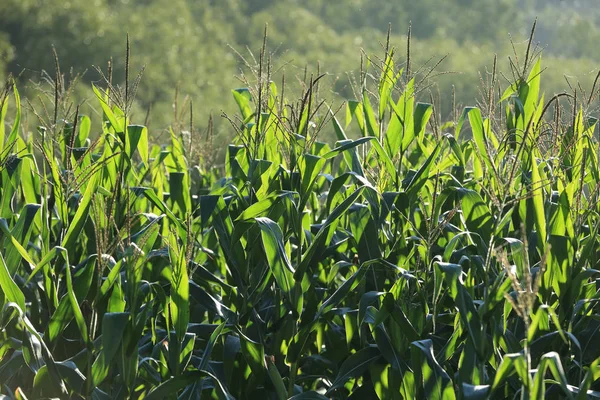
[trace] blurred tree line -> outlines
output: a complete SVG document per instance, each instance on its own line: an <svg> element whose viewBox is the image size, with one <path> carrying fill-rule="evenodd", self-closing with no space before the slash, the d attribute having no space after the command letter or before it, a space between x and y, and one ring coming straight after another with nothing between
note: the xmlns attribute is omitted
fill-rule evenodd
<svg viewBox="0 0 600 400"><path fill-rule="evenodd" d="M264 26L268 23L270 53L273 58L274 79L280 79L285 71L286 82L296 83L306 71L327 73L324 96L333 102L354 97L353 87L358 73L361 48L367 54L381 56L389 23L394 34L390 42L398 48L399 63L404 59L407 28L412 23L412 57L415 72L422 66L423 76L443 56L448 55L436 69L435 84L421 95L438 100L445 118L452 112L452 85L459 102L473 103L478 94L479 75L491 66L494 54L499 54L500 67L508 71L506 57L512 54L509 32L517 47L523 45L535 16L539 18L537 34L549 69L544 78L546 91L558 91L566 87L562 73L575 75L585 84L593 80L600 56L594 46L600 39L600 14L593 0L564 1L558 0L358 0L0 0L0 80L13 73L30 97L39 92L44 70L52 76L55 68L52 45L56 50L62 70L68 78L80 75L80 82L73 95L77 103L89 99L90 108L95 105L88 83L103 81L98 69L107 72L108 61L112 58L113 82L123 82L125 70L125 35L129 32L132 52L130 69L132 77L145 66L133 109L139 121L151 109L150 128L158 134L181 117L184 95L193 100L196 125L203 126L211 112L217 117L224 111L234 110L229 89L244 85L238 78L242 70L251 79L247 65L254 65L261 46ZM222 121L218 126L222 132L231 132Z"/></svg>

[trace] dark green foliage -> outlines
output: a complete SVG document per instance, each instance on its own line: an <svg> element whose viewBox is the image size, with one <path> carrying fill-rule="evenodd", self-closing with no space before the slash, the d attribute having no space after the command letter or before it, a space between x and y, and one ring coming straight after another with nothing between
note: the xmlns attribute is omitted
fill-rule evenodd
<svg viewBox="0 0 600 400"><path fill-rule="evenodd" d="M362 96L336 115L319 101L313 78L308 78L300 102L283 100L261 69L257 85L232 92L240 110L235 142L229 146L224 169L211 167L179 129L171 130L166 144L149 146L148 129L132 123L128 110L119 109L105 89L94 88L102 112L102 129L97 140L90 138L90 119L77 115L26 133L16 85L0 109L0 388L1 398L184 399L278 399L371 398L390 399L583 398L600 395L599 311L598 228L600 224L598 150L595 123L574 95L569 109L554 98L547 104L540 89L541 60L531 57L514 83L487 109L467 108L460 119L440 126L434 105L414 101L415 81L404 77L390 51L380 65L372 65L360 84ZM319 130L329 131L339 139L333 146L320 140ZM346 134L352 123L360 138L352 139Z"/></svg>

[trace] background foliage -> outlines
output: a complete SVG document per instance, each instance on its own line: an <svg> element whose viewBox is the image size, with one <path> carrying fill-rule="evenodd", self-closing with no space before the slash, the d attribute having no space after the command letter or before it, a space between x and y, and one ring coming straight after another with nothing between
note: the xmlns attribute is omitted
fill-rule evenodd
<svg viewBox="0 0 600 400"><path fill-rule="evenodd" d="M87 82L101 80L93 65L105 70L108 60L113 57L114 82L123 82L125 35L129 31L133 52L131 65L134 72L147 65L134 109L142 121L148 108L155 109L148 124L153 137L161 133L167 137L165 128L179 118L173 111L176 87L180 88L179 102L187 94L194 101L196 120L204 127L211 112L218 117L223 109L229 113L234 111L231 101L219 92L224 87L246 86L235 78L244 64L229 46L237 50L255 67L247 47L257 56L263 34L264 24L268 22L275 68L291 82L303 76L305 66L315 74L318 68L329 75L322 80L323 95L331 101L356 97L356 78L359 68L359 49L364 48L367 54L380 53L382 40L391 22L393 30L392 44L402 46L409 24L412 20L414 70L421 67L432 57L448 56L436 71L461 73L436 77L433 93L445 118L452 113L452 84L456 87L457 102L471 104L478 95L478 74L491 64L494 52L500 55L499 69L510 76L510 70L505 58L512 53L507 34L512 34L517 45L524 42L533 19L539 16L538 39L545 52L547 70L545 77L548 92L559 92L567 87L562 74L580 79L584 86L590 86L595 62L600 60L594 46L600 39L599 12L593 1L479 0L420 1L356 0L341 1L203 0L93 0L3 0L0 4L0 78L11 72L18 76L22 91L34 99L38 93L29 80L41 81L41 70L54 71L54 59L50 46L55 45L61 64L78 73L85 73L83 80ZM77 101L94 98L87 84L76 90ZM227 124L216 117L217 132L231 139ZM425 92L421 96L429 101L429 94Z"/></svg>

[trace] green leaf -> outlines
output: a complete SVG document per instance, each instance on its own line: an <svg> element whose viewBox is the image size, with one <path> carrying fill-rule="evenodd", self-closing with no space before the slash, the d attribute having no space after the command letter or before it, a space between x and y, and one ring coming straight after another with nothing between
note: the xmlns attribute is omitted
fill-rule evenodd
<svg viewBox="0 0 600 400"><path fill-rule="evenodd" d="M74 246L83 228L89 213L92 199L96 192L99 181L99 175L97 171L90 178L87 184L85 192L79 204L76 212L71 222L62 242L62 245L68 252L72 252Z"/></svg>
<svg viewBox="0 0 600 400"><path fill-rule="evenodd" d="M542 254L544 253L546 240L547 240L546 223L544 202L543 187L544 183L541 178L535 158L532 153L531 158L531 167L532 179L531 188L535 219L535 224L539 239L537 242Z"/></svg>
<svg viewBox="0 0 600 400"><path fill-rule="evenodd" d="M13 83L12 87L14 96L16 110L12 128L10 133L6 140L6 143L0 143L0 151L5 152L6 150L4 144L8 145L12 145L17 139L20 127L21 115L21 104L19 92L16 83ZM0 123L4 124L4 117L1 118ZM7 110L3 110L4 115ZM9 103L6 100L5 104ZM4 139L2 136L0 139Z"/></svg>
<svg viewBox="0 0 600 400"><path fill-rule="evenodd" d="M379 85L379 120L383 121L392 90L395 86L402 73L402 68L396 75L394 72L394 63L393 59L395 51L391 50L384 61L384 67L380 78Z"/></svg>
<svg viewBox="0 0 600 400"><path fill-rule="evenodd" d="M289 400L327 400L328 398L314 391L308 391L293 396L288 399Z"/></svg>
<svg viewBox="0 0 600 400"><path fill-rule="evenodd" d="M23 258L31 267L31 268L35 270L36 266L34 261L31 258L25 249L13 235L11 231L9 230L7 222L4 218L0 218L0 231L5 235L7 239L10 243L13 249L15 249L19 256ZM15 272L18 267L18 259L16 260L14 255L10 254L11 256L11 261L17 261L13 268L15 271L8 271L11 275ZM8 248L11 249L11 247Z"/></svg>
<svg viewBox="0 0 600 400"><path fill-rule="evenodd" d="M252 220L257 217L265 216L273 207L280 199L287 197L291 197L296 193L289 191L278 191L271 194L267 197L255 203L244 209L242 213L236 218L234 222L242 222Z"/></svg>
<svg viewBox="0 0 600 400"><path fill-rule="evenodd" d="M274 362L268 357L266 361L267 363L267 370L270 378L275 388L276 393L279 400L283 400L287 399L287 391L285 385L281 376Z"/></svg>
<svg viewBox="0 0 600 400"><path fill-rule="evenodd" d="M175 226L177 230L178 236L183 238L187 237L186 230L181 222L173 212L156 194L151 188L141 187L133 187L131 189L136 196L142 195L148 199L152 204L155 207L162 213L166 215L169 220L169 222Z"/></svg>
<svg viewBox="0 0 600 400"><path fill-rule="evenodd" d="M486 129L481 115L481 111L477 108L467 108L465 111L468 116L476 146L479 152L480 157L483 159L490 170L494 171L495 167L488 148L488 140L486 136Z"/></svg>
<svg viewBox="0 0 600 400"><path fill-rule="evenodd" d="M481 319L471 296L462 283L462 267L457 264L434 262L435 268L439 269L436 273L443 273L448 289L450 295L459 311L460 320L469 333L469 337L474 347L480 355L484 354L484 349L486 345L483 336Z"/></svg>
<svg viewBox="0 0 600 400"><path fill-rule="evenodd" d="M227 321L225 321L216 328L211 335L207 343L201 360L198 366L198 370L202 371L206 371L211 355L212 351L215 345L217 340L221 335L226 327Z"/></svg>
<svg viewBox="0 0 600 400"><path fill-rule="evenodd" d="M331 230L335 228L340 218L360 196L365 188L365 186L360 186L330 213L326 220L321 227L310 245L302 257L302 260L296 270L294 276L297 281L301 281L309 266L313 261L314 258L319 257L324 248L328 238L332 234Z"/></svg>
<svg viewBox="0 0 600 400"><path fill-rule="evenodd" d="M5 120L8 108L8 103L9 103L6 98L1 104L0 102L0 152L2 152L4 148L5 138Z"/></svg>
<svg viewBox="0 0 600 400"><path fill-rule="evenodd" d="M484 400L488 399L488 395L490 390L490 385L473 385L465 383L462 383L462 391L463 399L468 400Z"/></svg>
<svg viewBox="0 0 600 400"><path fill-rule="evenodd" d="M250 103L252 100L250 92L247 88L240 88L231 91L242 115L244 121L246 121L254 114L250 105Z"/></svg>
<svg viewBox="0 0 600 400"><path fill-rule="evenodd" d="M83 340L89 347L90 341L88 334L86 322L81 311L74 289L69 264L68 266L68 259L65 266L65 272L67 284L67 294L69 298L76 322L81 334Z"/></svg>
<svg viewBox="0 0 600 400"><path fill-rule="evenodd" d="M176 393L180 390L199 381L208 376L207 372L200 370L193 370L191 371L187 371L180 375L171 378L162 383L149 392L145 399L148 400L160 400L168 398Z"/></svg>
<svg viewBox="0 0 600 400"><path fill-rule="evenodd" d="M341 141L344 140L348 140L348 138L342 126L331 109L329 109L329 113L330 113L335 132L336 134L337 140Z"/></svg>
<svg viewBox="0 0 600 400"><path fill-rule="evenodd" d="M401 153L405 152L415 138L414 123L415 82L414 77L407 83L401 96L396 105L392 100L390 103L394 111L402 126L402 135L397 135L397 134L390 138L390 147L392 150L399 149ZM397 153L393 153L395 157Z"/></svg>
<svg viewBox="0 0 600 400"><path fill-rule="evenodd" d="M551 352L543 355L540 360L537 371L533 379L533 387L531 393L531 399L544 399L546 394L545 385L546 378L545 377L547 369L549 369L554 377L558 382L561 388L568 399L573 399L572 393L568 388L568 380L557 352Z"/></svg>
<svg viewBox="0 0 600 400"><path fill-rule="evenodd" d="M455 395L452 381L448 374L443 370L435 358L433 351L433 342L429 339L413 342L411 342L411 359L413 366L413 370L415 374L415 381L422 383L426 398L443 400L450 399L455 399Z"/></svg>
<svg viewBox="0 0 600 400"><path fill-rule="evenodd" d="M429 178L429 171L435 159L438 157L441 147L440 143L438 143L423 165L419 169L410 180L406 182L404 189L411 199L415 199Z"/></svg>
<svg viewBox="0 0 600 400"><path fill-rule="evenodd" d="M253 341L242 333L238 331L238 333L240 336L240 340L241 350L243 355L250 367L252 371L256 376L258 382L261 382L263 379L265 371L265 357L264 346L261 344Z"/></svg>
<svg viewBox="0 0 600 400"><path fill-rule="evenodd" d="M130 314L125 312L113 313L104 313L102 320L102 336L101 341L102 345L102 349L98 357L95 361L92 367L92 374L91 378L94 386L98 386L107 378L109 371L109 367L113 359L121 345L124 332L128 325Z"/></svg>
<svg viewBox="0 0 600 400"><path fill-rule="evenodd" d="M174 270L171 275L170 310L170 314L177 336L179 342L183 341L184 336L186 332L190 317L189 296L189 280L187 268L186 250L179 245L178 239L172 232L170 238L169 252L171 264Z"/></svg>
<svg viewBox="0 0 600 400"><path fill-rule="evenodd" d="M25 301L25 297L23 293L16 284L12 278L10 273L5 263L4 258L0 252L0 286L4 294L5 299L9 302L13 302L17 304L22 312L25 313L26 311Z"/></svg>
<svg viewBox="0 0 600 400"><path fill-rule="evenodd" d="M107 103L108 94L106 93L103 94L96 86L92 84L92 88L100 102L101 107L106 117L116 133L122 133L125 131L124 122L124 117L121 122Z"/></svg>
<svg viewBox="0 0 600 400"><path fill-rule="evenodd" d="M380 350L376 347L367 346L361 349L347 358L342 364L337 375L332 384L325 394L326 396L330 395L336 389L344 385L349 380L360 376L366 372L371 364L377 361L381 356Z"/></svg>
<svg viewBox="0 0 600 400"><path fill-rule="evenodd" d="M145 126L137 125L129 125L127 128L127 135L126 154L129 160L131 159L136 149L137 149L142 160L147 166L149 160L148 147L148 131Z"/></svg>
<svg viewBox="0 0 600 400"><path fill-rule="evenodd" d="M10 236L5 237L4 240L5 261L7 266L12 266L11 274L15 273L20 261L22 257L21 255L28 243L34 223L34 219L41 207L39 204L28 204L22 209L16 224L10 232ZM19 250L12 242L13 239L21 245ZM32 264L32 259L26 260Z"/></svg>
<svg viewBox="0 0 600 400"><path fill-rule="evenodd" d="M519 353L513 353L509 354L505 354L500 364L496 370L492 386L492 391L496 391L506 379L515 372L517 372L521 381L524 385L528 386L529 379L527 369L527 365L523 355Z"/></svg>
<svg viewBox="0 0 600 400"><path fill-rule="evenodd" d="M433 105L428 103L423 103L417 102L414 112L414 137L420 138L424 133L428 122L433 112Z"/></svg>
<svg viewBox="0 0 600 400"><path fill-rule="evenodd" d="M294 270L287 254L283 240L283 235L278 224L267 218L263 217L259 217L255 219L260 228L263 246L267 259L268 264L278 285L288 300L291 307L296 307L292 309L297 315L301 315L303 305L301 291L296 291L296 284L294 280ZM300 293L300 296L296 297L296 293Z"/></svg>
<svg viewBox="0 0 600 400"><path fill-rule="evenodd" d="M353 291L360 282L364 276L367 270L367 266L373 262L363 264L356 272L341 285L338 288L330 297L325 300L319 309L317 317L326 313L339 304L349 293Z"/></svg>
<svg viewBox="0 0 600 400"><path fill-rule="evenodd" d="M309 154L304 154L299 161L299 169L302 181L300 194L301 198L300 209L303 209L312 191L313 186L326 161L326 158L321 157Z"/></svg>
<svg viewBox="0 0 600 400"><path fill-rule="evenodd" d="M466 224L469 231L479 233L487 244L491 236L494 222L492 214L488 206L480 195L475 191L464 188L455 189L459 195L461 201L463 216Z"/></svg>
<svg viewBox="0 0 600 400"><path fill-rule="evenodd" d="M346 151L376 139L377 138L371 137L365 137L354 140L346 141L348 140L341 141L341 145L336 147L322 156L325 159L330 159Z"/></svg>

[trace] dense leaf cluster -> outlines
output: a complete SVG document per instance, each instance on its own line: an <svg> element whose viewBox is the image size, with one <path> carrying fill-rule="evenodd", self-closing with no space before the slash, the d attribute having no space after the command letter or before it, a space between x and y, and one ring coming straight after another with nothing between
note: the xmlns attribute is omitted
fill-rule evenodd
<svg viewBox="0 0 600 400"><path fill-rule="evenodd" d="M396 65L392 49L362 77L360 97L336 114L317 98L318 78L306 78L303 96L291 102L261 73L256 86L232 91L239 110L236 141L228 147L224 170L209 167L185 132L173 130L163 146L149 144L147 127L133 124L127 113L111 102L110 90L92 87L102 113L102 131L94 137L90 117L77 113L73 121L56 120L32 133L22 130L21 103L16 86L9 85L0 103L0 397L12 399L40 398L147 399L276 399L375 398L384 399L583 398L600 396L600 358L598 242L600 169L594 119L582 112L587 100L573 96L545 98L540 89L541 61L524 59L522 74L500 94L493 76L487 108L466 108L457 120L441 125L432 104L415 101L415 79ZM329 130L338 138L334 146L318 140L317 130ZM361 137L350 139L346 132L354 124Z"/></svg>

